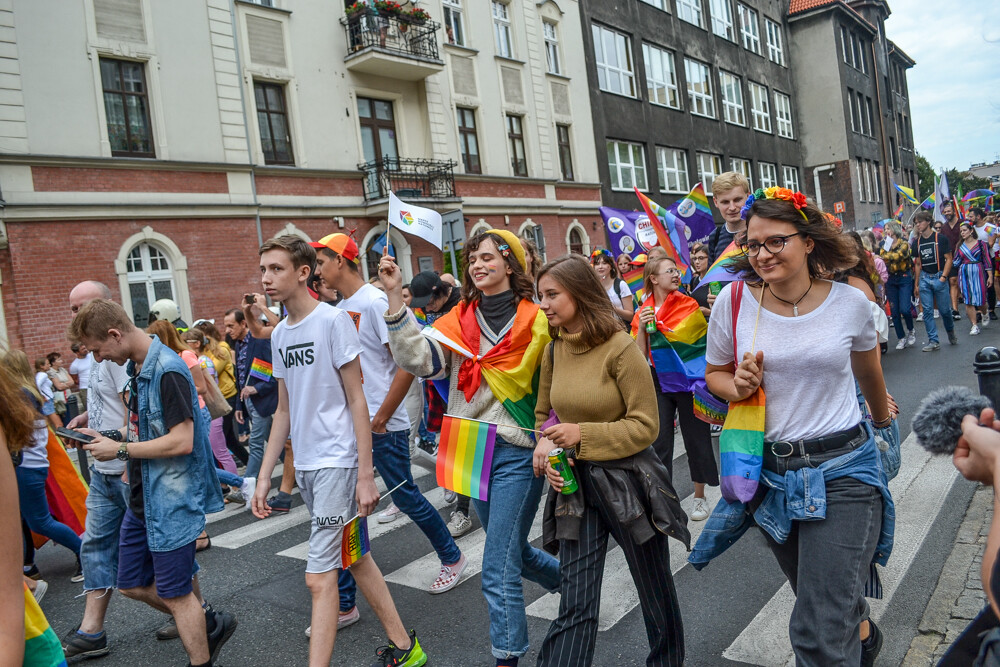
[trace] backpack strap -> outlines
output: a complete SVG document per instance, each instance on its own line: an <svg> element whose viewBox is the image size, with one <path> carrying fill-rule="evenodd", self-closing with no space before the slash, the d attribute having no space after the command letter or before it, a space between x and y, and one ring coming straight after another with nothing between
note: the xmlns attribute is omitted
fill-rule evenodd
<svg viewBox="0 0 1000 667"><path fill-rule="evenodd" d="M734 360L737 367L740 361L738 356L737 347L737 325L739 313L743 296L743 289L744 283L741 281L736 281L731 284L731 292L730 296L732 321L732 331Z"/></svg>

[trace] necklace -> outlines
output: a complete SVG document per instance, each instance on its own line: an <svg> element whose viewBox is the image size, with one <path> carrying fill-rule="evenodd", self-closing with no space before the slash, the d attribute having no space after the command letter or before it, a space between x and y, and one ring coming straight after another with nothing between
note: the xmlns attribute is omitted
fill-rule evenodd
<svg viewBox="0 0 1000 667"><path fill-rule="evenodd" d="M808 294L813 284L811 277L810 279L810 284L806 291L795 302L788 301L777 296L773 291L770 285L768 285L768 291L778 300L792 306L793 312L793 317L798 317L798 305Z"/></svg>

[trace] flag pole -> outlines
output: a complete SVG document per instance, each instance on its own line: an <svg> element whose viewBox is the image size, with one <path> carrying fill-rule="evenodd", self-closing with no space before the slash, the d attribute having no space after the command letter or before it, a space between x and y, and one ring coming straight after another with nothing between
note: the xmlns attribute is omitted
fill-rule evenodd
<svg viewBox="0 0 1000 667"><path fill-rule="evenodd" d="M499 427L508 427L539 434L543 434L542 431L525 427L508 424L496 424L491 422L446 413L442 416L461 420L470 421L490 425L495 425Z"/></svg>
<svg viewBox="0 0 1000 667"><path fill-rule="evenodd" d="M397 485L392 489L388 491L384 494L380 496L380 500L387 497L390 497L393 492L397 490L406 483L406 479ZM357 513L353 518L346 522L345 526L349 524L356 519L360 518L360 513Z"/></svg>

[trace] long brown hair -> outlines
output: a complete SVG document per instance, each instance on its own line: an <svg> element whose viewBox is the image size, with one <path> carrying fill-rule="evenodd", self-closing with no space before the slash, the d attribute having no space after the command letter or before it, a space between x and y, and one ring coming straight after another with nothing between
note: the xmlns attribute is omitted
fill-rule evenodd
<svg viewBox="0 0 1000 667"><path fill-rule="evenodd" d="M185 350L192 351L190 347L181 338L173 324L164 320L158 320L149 325L146 331L157 336L162 343L178 354Z"/></svg>
<svg viewBox="0 0 1000 667"><path fill-rule="evenodd" d="M467 241L463 249L462 259L463 263L463 278L461 292L463 301L469 304L477 303L482 299L483 293L475 285L470 272L470 254L477 251L484 242L491 242L496 247L501 239L497 236L486 232L477 234ZM511 288L516 299L521 299L532 301L535 294L534 284L511 251L507 256L503 258L506 264L513 271L509 276ZM499 249L496 254L500 254Z"/></svg>
<svg viewBox="0 0 1000 667"><path fill-rule="evenodd" d="M40 416L25 399L22 391L23 381L11 375L8 357L13 353L8 351L0 365L0 404L4 407L0 412L0 431L5 439L8 452L14 454L31 442L35 422ZM32 379L31 384L23 389L33 389L32 394L37 396L37 390ZM24 363L27 363L27 356L21 351Z"/></svg>
<svg viewBox="0 0 1000 667"><path fill-rule="evenodd" d="M854 267L858 261L853 240L842 234L840 229L830 222L819 208L809 201L802 209L796 209L791 202L779 199L761 199L754 202L746 216L747 226L754 217L769 218L793 225L797 233L814 242L814 249L807 257L808 274L815 279ZM741 254L735 258L732 270L741 274L741 279L753 283L760 283L761 279L754 270L747 255Z"/></svg>
<svg viewBox="0 0 1000 667"><path fill-rule="evenodd" d="M623 329L623 325L599 279L586 259L577 254L567 254L545 264L539 273L538 280L547 275L561 285L574 302L578 315L583 319L582 343L591 348L601 344ZM549 331L552 338L558 338L561 330L550 326Z"/></svg>
<svg viewBox="0 0 1000 667"><path fill-rule="evenodd" d="M204 335L204 341L203 346L213 358L219 360L228 359L231 363L232 357L227 349L221 346L219 334L218 330L213 323L206 320L195 325L190 329L200 332Z"/></svg>

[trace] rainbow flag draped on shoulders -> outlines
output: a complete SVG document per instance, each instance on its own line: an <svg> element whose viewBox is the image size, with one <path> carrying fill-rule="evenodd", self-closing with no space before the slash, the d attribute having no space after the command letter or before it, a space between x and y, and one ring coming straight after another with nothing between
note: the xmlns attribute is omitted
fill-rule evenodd
<svg viewBox="0 0 1000 667"><path fill-rule="evenodd" d="M550 339L547 319L536 304L521 299L510 331L498 344L484 354L479 355L481 332L476 316L476 304L461 303L422 331L423 334L464 357L458 375L458 389L463 392L466 401L470 401L484 379L497 400L501 403L517 424L526 428L534 429L534 410L537 397L538 377L543 352Z"/></svg>
<svg viewBox="0 0 1000 667"><path fill-rule="evenodd" d="M733 268L734 260L742 254L742 252L733 240L725 249L711 266L694 291L696 293L703 290L707 290L711 282L727 283L741 279L739 275Z"/></svg>
<svg viewBox="0 0 1000 667"><path fill-rule="evenodd" d="M697 382L704 380L706 365L707 322L695 299L675 290L666 298L656 313L657 332L647 334L649 342L649 358L654 367L661 390L665 392L691 392ZM637 335L640 326L638 309L633 318L631 331L633 336ZM648 295L639 308L655 307L653 295Z"/></svg>

